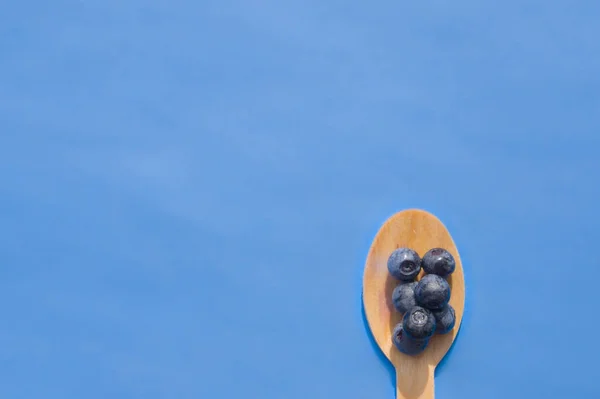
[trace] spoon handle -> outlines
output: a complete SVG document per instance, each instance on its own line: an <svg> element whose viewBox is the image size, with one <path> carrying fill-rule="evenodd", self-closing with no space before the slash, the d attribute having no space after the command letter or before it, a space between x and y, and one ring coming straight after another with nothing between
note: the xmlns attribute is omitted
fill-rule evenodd
<svg viewBox="0 0 600 399"><path fill-rule="evenodd" d="M409 364L402 369L397 369L396 374L396 399L434 399L434 375L435 367L428 365L421 368L416 368Z"/></svg>

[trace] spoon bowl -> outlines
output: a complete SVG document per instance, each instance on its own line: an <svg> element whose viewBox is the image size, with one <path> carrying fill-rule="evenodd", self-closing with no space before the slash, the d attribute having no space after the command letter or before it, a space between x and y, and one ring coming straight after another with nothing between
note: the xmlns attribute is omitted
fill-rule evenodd
<svg viewBox="0 0 600 399"><path fill-rule="evenodd" d="M436 367L447 353L456 337L461 324L464 311L465 293L464 274L459 254L450 233L439 219L430 213L422 210L412 209L399 212L392 216L385 222L376 235L367 256L363 279L363 302L366 319L374 339L381 350L394 366L396 370L397 399L434 399L434 372ZM402 319L402 314L396 311L392 303L392 290L400 283L388 274L387 261L391 253L399 247L412 248L422 257L430 248L442 247L453 255L456 263L455 270L447 279L451 289L450 305L454 308L456 320L454 328L446 334L433 336L424 352L414 356L406 355L397 350L392 341L392 330ZM421 270L418 279L424 274Z"/></svg>

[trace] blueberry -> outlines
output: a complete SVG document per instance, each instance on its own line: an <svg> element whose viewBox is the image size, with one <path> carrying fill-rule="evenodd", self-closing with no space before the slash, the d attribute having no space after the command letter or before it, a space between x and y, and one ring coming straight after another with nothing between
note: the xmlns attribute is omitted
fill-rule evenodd
<svg viewBox="0 0 600 399"><path fill-rule="evenodd" d="M452 306L448 304L441 309L432 311L433 314L436 320L436 333L441 334L445 334L451 331L455 324L455 311Z"/></svg>
<svg viewBox="0 0 600 399"><path fill-rule="evenodd" d="M392 253L388 259L387 264L389 273L395 278L401 281L413 281L419 273L421 269L421 260L418 254L414 250L407 248L399 248L392 252Z"/></svg>
<svg viewBox="0 0 600 399"><path fill-rule="evenodd" d="M442 277L446 277L454 272L456 266L454 257L446 250L442 248L432 248L423 256L422 263L423 270L428 274L435 274Z"/></svg>
<svg viewBox="0 0 600 399"><path fill-rule="evenodd" d="M405 354L413 356L423 352L426 348L429 341L428 339L416 339L412 338L405 333L404 328L402 323L398 323L394 329L392 335L392 340L397 349L401 352Z"/></svg>
<svg viewBox="0 0 600 399"><path fill-rule="evenodd" d="M423 276L417 284L415 288L415 298L418 305L431 310L441 309L448 303L451 293L450 287L447 281L443 278L435 274L428 274Z"/></svg>
<svg viewBox="0 0 600 399"><path fill-rule="evenodd" d="M392 297L392 301L394 306L397 311L401 313L405 313L409 310L416 305L414 290L417 283L415 282L404 282L406 283L401 283L393 290Z"/></svg>
<svg viewBox="0 0 600 399"><path fill-rule="evenodd" d="M406 313L403 318L403 329L407 335L414 339L420 340L427 339L434 334L436 327L436 321L434 316L430 310L419 306L415 306Z"/></svg>

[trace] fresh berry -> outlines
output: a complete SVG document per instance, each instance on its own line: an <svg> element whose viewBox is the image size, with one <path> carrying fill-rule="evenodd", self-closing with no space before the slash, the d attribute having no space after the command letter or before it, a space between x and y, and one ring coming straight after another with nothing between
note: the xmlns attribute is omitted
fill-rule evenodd
<svg viewBox="0 0 600 399"><path fill-rule="evenodd" d="M432 311L433 314L436 320L436 333L441 334L445 334L451 331L455 324L455 311L453 307L448 304L441 309Z"/></svg>
<svg viewBox="0 0 600 399"><path fill-rule="evenodd" d="M451 293L450 287L447 281L443 278L435 274L428 274L423 276L417 284L415 288L415 298L418 305L431 310L441 309L448 303Z"/></svg>
<svg viewBox="0 0 600 399"><path fill-rule="evenodd" d="M420 340L427 339L434 334L436 327L436 322L435 318L430 310L419 306L415 306L406 313L403 318L403 329L407 335L414 339Z"/></svg>
<svg viewBox="0 0 600 399"><path fill-rule="evenodd" d="M418 354L422 352L426 349L428 343L428 339L421 339L421 340L412 338L406 334L404 330L403 323L398 323L394 329L392 335L392 339L394 344L399 351L405 354L413 356Z"/></svg>
<svg viewBox="0 0 600 399"><path fill-rule="evenodd" d="M415 282L406 282L404 283L400 283L394 290L392 294L392 301L394 306L397 311L401 313L405 313L416 305L414 290L417 283Z"/></svg>
<svg viewBox="0 0 600 399"><path fill-rule="evenodd" d="M414 250L407 248L399 248L392 252L392 253L388 259L387 264L389 273L395 278L401 281L413 281L419 273L421 269L421 260L418 254Z"/></svg>
<svg viewBox="0 0 600 399"><path fill-rule="evenodd" d="M425 273L438 275L442 277L446 277L454 272L456 266L454 257L446 250L442 248L432 248L422 257L422 266Z"/></svg>

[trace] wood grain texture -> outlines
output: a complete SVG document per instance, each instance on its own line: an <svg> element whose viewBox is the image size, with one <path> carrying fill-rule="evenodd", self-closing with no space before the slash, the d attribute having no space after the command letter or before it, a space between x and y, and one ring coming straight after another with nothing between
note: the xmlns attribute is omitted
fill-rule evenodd
<svg viewBox="0 0 600 399"><path fill-rule="evenodd" d="M434 374L435 368L446 354L456 337L461 324L464 311L465 294L464 275L460 257L452 237L441 221L432 214L422 210L411 209L397 213L388 219L377 233L371 246L366 262L363 279L363 301L366 318L374 338L380 348L396 369L397 381L397 399L434 399ZM450 305L455 308L456 324L452 331L444 335L434 335L424 352L416 356L404 355L396 349L392 342L392 331L395 325L401 321L402 315L394 309L391 298L393 289L399 283L388 274L387 261L391 253L399 247L413 248L421 257L430 249L436 247L446 248L454 257L456 262L455 272L448 278L451 289ZM424 274L422 270L418 278Z"/></svg>

